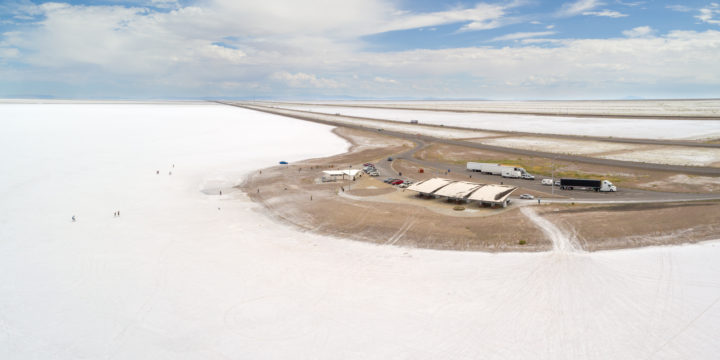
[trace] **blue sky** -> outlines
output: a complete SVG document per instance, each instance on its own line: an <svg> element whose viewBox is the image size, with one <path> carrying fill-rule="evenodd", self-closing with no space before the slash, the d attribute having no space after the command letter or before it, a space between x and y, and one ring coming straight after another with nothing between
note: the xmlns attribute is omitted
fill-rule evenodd
<svg viewBox="0 0 720 360"><path fill-rule="evenodd" d="M720 97L720 3L713 1L627 1L609 0L537 1L530 0L498 1L310 0L306 1L277 0L257 1L217 0L43 1L11 0L0 3L0 97L117 98L364 98L591 99Z"/></svg>

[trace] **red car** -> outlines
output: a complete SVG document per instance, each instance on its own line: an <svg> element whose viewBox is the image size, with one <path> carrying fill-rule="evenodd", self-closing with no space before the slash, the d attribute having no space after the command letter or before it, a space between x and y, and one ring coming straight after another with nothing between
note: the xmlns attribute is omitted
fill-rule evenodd
<svg viewBox="0 0 720 360"><path fill-rule="evenodd" d="M362 165L366 167L369 166L374 167L374 164L370 163L366 163Z"/></svg>
<svg viewBox="0 0 720 360"><path fill-rule="evenodd" d="M402 180L396 180L394 181L393 181L389 184L394 185L399 185L405 182Z"/></svg>

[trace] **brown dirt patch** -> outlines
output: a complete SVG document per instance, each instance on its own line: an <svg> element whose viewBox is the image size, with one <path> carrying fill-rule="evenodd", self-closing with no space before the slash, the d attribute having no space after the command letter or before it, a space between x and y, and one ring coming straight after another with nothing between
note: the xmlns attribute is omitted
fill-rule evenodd
<svg viewBox="0 0 720 360"><path fill-rule="evenodd" d="M658 245L689 243L717 239L720 235L720 201L672 203L620 204L610 205L564 205L552 204L544 206L540 214L559 226L576 233L584 249L592 251L599 250Z"/></svg>
<svg viewBox="0 0 720 360"><path fill-rule="evenodd" d="M241 187L251 198L264 206L272 216L307 231L381 244L437 249L488 251L548 251L552 246L539 229L514 206L504 209L488 209L466 204L464 211L453 211L455 204L436 199L421 199L366 175L353 180L323 183L319 179L324 169L359 168L363 162L375 162L412 148L412 143L372 132L339 128L334 131L354 144L349 153L265 169L250 176ZM720 233L720 202L701 202L678 204L596 205L542 205L540 214L555 223L577 233L585 249L594 250L699 241L718 237ZM500 159L538 162L538 167L549 163L550 159L522 158L511 159L504 155L486 151L433 144L419 156L434 160L446 157L458 161ZM411 161L397 160L392 164L394 170L400 171L416 180L420 180L439 175L443 170L426 168L424 173L418 173L419 166ZM466 181L469 174L450 173L442 176ZM577 164L560 164L567 170ZM636 175L627 173L628 184ZM592 171L602 172L607 169L596 167ZM522 239L526 245L518 245Z"/></svg>

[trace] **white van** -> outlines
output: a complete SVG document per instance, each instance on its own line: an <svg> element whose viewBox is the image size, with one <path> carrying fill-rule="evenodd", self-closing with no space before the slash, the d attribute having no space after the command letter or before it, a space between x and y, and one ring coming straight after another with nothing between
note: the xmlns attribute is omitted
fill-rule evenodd
<svg viewBox="0 0 720 360"><path fill-rule="evenodd" d="M553 184L553 180L549 178L545 178L547 179L542 179L541 184L544 185L552 186Z"/></svg>

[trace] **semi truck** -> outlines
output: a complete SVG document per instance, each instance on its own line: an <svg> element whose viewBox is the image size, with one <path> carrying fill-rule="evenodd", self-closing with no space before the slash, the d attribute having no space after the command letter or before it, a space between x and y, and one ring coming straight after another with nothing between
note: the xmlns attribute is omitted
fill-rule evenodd
<svg viewBox="0 0 720 360"><path fill-rule="evenodd" d="M507 165L498 164L492 163L487 163L467 162L466 167L467 171L479 172L488 174L499 175L506 177L523 178L531 179L535 178L527 172L524 168ZM504 172L506 172L509 176L504 175Z"/></svg>
<svg viewBox="0 0 720 360"><path fill-rule="evenodd" d="M560 188L564 190L582 189L598 191L605 192L614 192L618 189L610 181L606 180L577 179L562 178L560 181Z"/></svg>
<svg viewBox="0 0 720 360"><path fill-rule="evenodd" d="M519 171L512 168L507 167L502 170L501 176L505 178L521 178L523 174Z"/></svg>

